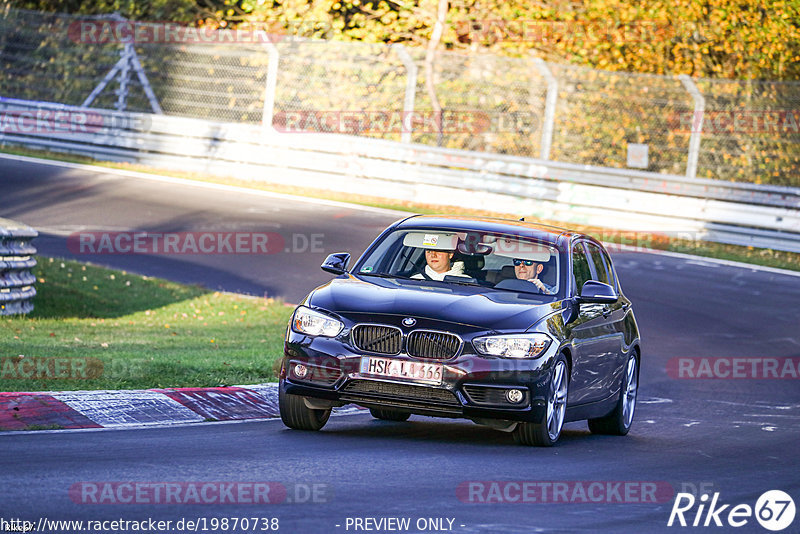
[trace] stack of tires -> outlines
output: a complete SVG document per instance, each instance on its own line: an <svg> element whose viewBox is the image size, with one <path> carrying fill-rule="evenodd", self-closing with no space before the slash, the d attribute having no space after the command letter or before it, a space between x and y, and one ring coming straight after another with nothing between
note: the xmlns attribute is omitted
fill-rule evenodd
<svg viewBox="0 0 800 534"><path fill-rule="evenodd" d="M31 242L38 234L34 229L17 222L0 218L0 315L27 314L33 310L33 298L36 294L35 279L32 270L36 263L34 256L36 250Z"/></svg>

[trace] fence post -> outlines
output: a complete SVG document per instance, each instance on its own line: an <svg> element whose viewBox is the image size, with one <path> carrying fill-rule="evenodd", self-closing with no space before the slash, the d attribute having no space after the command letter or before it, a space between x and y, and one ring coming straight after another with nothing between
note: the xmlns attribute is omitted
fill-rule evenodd
<svg viewBox="0 0 800 534"><path fill-rule="evenodd" d="M555 110L557 99L558 83L546 63L540 57L534 57L533 61L540 75L544 77L547 83L547 93L546 97L544 118L542 122L542 134L540 154L540 158L544 160L549 160L552 143L554 126Z"/></svg>
<svg viewBox="0 0 800 534"><path fill-rule="evenodd" d="M274 110L274 106L279 60L279 53L277 47L271 42L268 39L265 43L269 56L267 72L265 82L263 110L262 111L262 128L265 131L272 131L272 125Z"/></svg>
<svg viewBox="0 0 800 534"><path fill-rule="evenodd" d="M418 73L416 64L413 59L402 44L394 44L390 47L397 52L407 71L407 79L404 98L403 130L401 136L401 142L406 143L410 143L412 134L413 120L406 120L414 110L417 78Z"/></svg>
<svg viewBox="0 0 800 534"><path fill-rule="evenodd" d="M694 110L692 122L692 128L689 147L686 175L687 179L696 177L705 107L705 100L694 82L688 75L683 74L678 76L679 79L687 91L692 96L694 103Z"/></svg>

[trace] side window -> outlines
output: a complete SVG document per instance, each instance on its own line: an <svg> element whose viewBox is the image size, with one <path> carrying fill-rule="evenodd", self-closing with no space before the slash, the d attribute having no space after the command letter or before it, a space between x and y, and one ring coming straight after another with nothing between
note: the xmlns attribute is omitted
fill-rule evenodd
<svg viewBox="0 0 800 534"><path fill-rule="evenodd" d="M616 288L617 284L616 278L614 270L613 265L609 256L605 251L602 251L602 256L607 268L608 273L609 283L611 286Z"/></svg>
<svg viewBox="0 0 800 534"><path fill-rule="evenodd" d="M594 267L594 271L596 274L595 280L614 286L612 280L602 252L599 247L591 243L586 243L587 249L588 249L591 261Z"/></svg>
<svg viewBox="0 0 800 534"><path fill-rule="evenodd" d="M573 248L573 275L576 285L576 293L579 294L584 283L591 278L591 274L589 266L589 262L584 250L582 243L576 243Z"/></svg>

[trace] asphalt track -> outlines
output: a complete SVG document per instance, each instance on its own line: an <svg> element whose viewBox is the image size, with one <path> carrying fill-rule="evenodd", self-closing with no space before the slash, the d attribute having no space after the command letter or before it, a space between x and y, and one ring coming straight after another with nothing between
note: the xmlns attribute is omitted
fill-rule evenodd
<svg viewBox="0 0 800 534"><path fill-rule="evenodd" d="M679 257L640 253L614 253L624 292L632 299L644 342L639 401L632 431L626 438L592 436L584 423L568 423L559 446L549 450L516 446L508 435L464 422L415 417L406 423L377 422L365 414L332 418L321 433L290 432L278 421L194 425L125 430L36 432L0 435L0 518L101 519L278 517L281 532L366 532L347 526L347 518L411 517L412 528L419 518L452 518L452 532L642 532L699 531L703 527L667 527L674 496L654 502L583 502L573 495L570 502L465 502L457 488L470 481L665 482L676 492L694 489L719 494L720 504L754 504L763 491L778 489L788 492L800 506L800 382L795 379L676 379L667 373L668 362L675 357L781 358L800 357L800 277ZM226 290L281 297L297 303L310 288L329 278L317 267L328 252L349 251L355 254L399 214L149 180L0 158L0 216L24 222L44 232L36 243L42 254L70 257ZM274 231L290 242L296 235L322 234L320 251L293 249L270 255L212 256L75 255L68 250L65 237L78 230L217 231ZM276 481L290 489L290 502L267 504L79 504L70 499L69 488L77 482ZM714 532L767 532L751 517L743 528L709 527ZM322 484L316 503L304 500L304 485ZM800 516L785 532L800 532ZM685 517L693 521L697 505Z"/></svg>

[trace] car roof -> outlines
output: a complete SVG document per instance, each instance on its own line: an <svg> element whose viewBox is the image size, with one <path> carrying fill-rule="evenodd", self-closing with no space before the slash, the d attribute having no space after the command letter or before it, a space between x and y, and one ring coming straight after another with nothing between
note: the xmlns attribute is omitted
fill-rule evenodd
<svg viewBox="0 0 800 534"><path fill-rule="evenodd" d="M521 234L525 237L544 242L557 243L561 237L567 241L575 237L583 236L583 234L559 227L524 221L484 217L457 216L441 215L418 215L404 219L397 224L397 228L445 228L466 231L474 231L516 234Z"/></svg>

